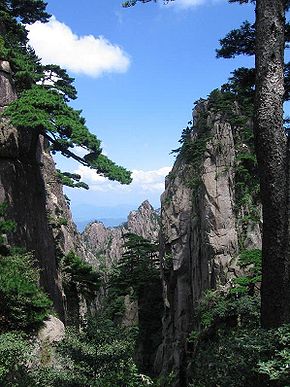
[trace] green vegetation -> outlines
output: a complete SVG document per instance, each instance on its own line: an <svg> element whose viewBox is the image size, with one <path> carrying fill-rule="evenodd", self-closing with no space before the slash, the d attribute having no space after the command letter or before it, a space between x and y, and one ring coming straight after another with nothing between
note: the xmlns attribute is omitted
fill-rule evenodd
<svg viewBox="0 0 290 387"><path fill-rule="evenodd" d="M196 311L195 319L197 328L189 336L188 343L190 355L191 381L193 386L204 387L213 387L217 385L222 387L231 386L236 387L253 386L262 387L266 386L285 387L290 379L289 363L290 351L290 326L286 325L275 330L265 330L260 327L260 294L259 290L261 279L261 250L243 250L239 257L239 264L244 273L233 280L231 289L223 291L207 291L200 301Z"/></svg>
<svg viewBox="0 0 290 387"><path fill-rule="evenodd" d="M125 251L117 265L109 280L110 288L112 294L118 293L118 295L125 295L131 293L130 289L132 289L134 297L138 297L142 288L146 285L150 284L150 282L159 278L158 252L158 246L155 244L144 238L132 233L128 233L123 236L124 240L124 245Z"/></svg>
<svg viewBox="0 0 290 387"><path fill-rule="evenodd" d="M89 186L85 183L80 181L81 177L80 175L72 173L66 172L62 172L59 170L57 170L57 176L61 184L68 187L75 188L82 188L88 190L89 188Z"/></svg>
<svg viewBox="0 0 290 387"><path fill-rule="evenodd" d="M32 381L29 374L27 365L31 357L31 354L33 347L27 336L20 332L9 332L0 334L0 384L4 387L20 387L31 386L33 382Z"/></svg>
<svg viewBox="0 0 290 387"><path fill-rule="evenodd" d="M261 250L257 249L251 250L245 250L240 253L238 262L241 269L245 270L246 274L240 276L233 281L235 285L231 292L236 293L244 294L246 293L252 296L259 291L259 289L262 277L262 254Z"/></svg>
<svg viewBox="0 0 290 387"><path fill-rule="evenodd" d="M6 244L6 240L5 236L10 233L16 230L16 226L15 222L9 219L6 219L6 217L8 205L6 202L4 202L0 204L0 254L6 255L9 253L9 249L7 249Z"/></svg>
<svg viewBox="0 0 290 387"><path fill-rule="evenodd" d="M36 385L78 387L86 386L103 387L137 387L153 383L149 377L140 374L134 360L134 356L138 331L136 327L124 328L120 323L120 319L115 318L117 301L112 298L107 300L106 304L98 314L90 318L80 333L74 326L67 330L65 339L58 345L53 347L49 344L43 343L39 354L37 349L34 336L43 322L52 311L52 303L39 286L39 273L34 267L32 254L26 253L20 249L6 247L6 255L0 256L0 384L6 387L23 387ZM123 283L126 270L134 261L134 275L130 280L140 282L136 289L147 285L146 278L150 278L158 273L157 268L153 269L155 262L153 257L156 247L147 241L132 234L126 237L127 256L120 266L120 281L114 282L114 294L125 292L123 286L118 290L118 284ZM87 263L82 261L75 253L71 252L62 258L60 265L64 288L70 296L69 289L73 288L77 290L76 297L81 293L86 299L94 300L101 285L101 276ZM145 279L141 276L141 269L146 270L144 253L147 257L148 273ZM8 223L2 227L1 232L12 231ZM1 215L6 216L7 205L3 205ZM122 300L124 309L124 297L119 296Z"/></svg>
<svg viewBox="0 0 290 387"><path fill-rule="evenodd" d="M39 279L39 275L33 264L33 259L31 254L14 254L0 257L0 330L4 331L12 329L30 330L38 327L52 310L52 303L47 296L39 287L38 283Z"/></svg>
<svg viewBox="0 0 290 387"><path fill-rule="evenodd" d="M53 152L57 151L67 157L71 157L82 164L96 170L102 175L112 180L116 180L123 184L128 184L132 181L130 172L116 164L102 154L101 143L99 139L89 131L85 124L85 119L81 116L81 112L74 109L68 105L69 100L76 98L76 90L73 84L73 79L69 77L65 70L56 65L50 65L42 66L39 59L28 44L27 31L23 23L33 23L37 21L47 22L49 15L45 11L46 3L40 0L35 1L27 0L25 2L2 0L0 4L1 30L0 57L9 61L13 72L13 76L19 98L11 103L5 110L3 115L8 117L13 125L19 129L28 129L36 136L41 134L48 139ZM72 151L75 146L82 147L87 153L83 158ZM70 186L86 187L82 184L78 183ZM65 180L70 184L72 180Z"/></svg>
<svg viewBox="0 0 290 387"><path fill-rule="evenodd" d="M30 331L35 329L39 326L52 310L52 303L48 297L39 286L39 271L34 267L33 256L19 248L11 248L6 244L5 235L14 231L16 227L16 223L7 218L6 220L8 207L6 202L0 204L0 244L1 248L0 253L0 332L17 329Z"/></svg>
<svg viewBox="0 0 290 387"><path fill-rule="evenodd" d="M95 271L91 265L85 262L73 252L70 252L62 258L61 265L61 270L63 283L64 287L74 287L82 294L88 298L92 298L96 296L96 292L100 289L101 283L100 274Z"/></svg>
<svg viewBox="0 0 290 387"><path fill-rule="evenodd" d="M188 126L182 131L181 138L179 141L181 147L172 151L172 153L177 153L187 163L190 168L190 180L188 181L188 185L193 188L194 193L201 183L202 163L204 154L208 143L212 137L212 135L209 131L207 127L207 120L208 114L205 112L199 115L197 121L193 125L192 121L188 122Z"/></svg>
<svg viewBox="0 0 290 387"><path fill-rule="evenodd" d="M99 317L89 321L87 328L81 333L73 329L67 331L65 340L58 346L56 355L59 366L57 371L54 367L48 366L32 372L33 377L39 381L40 385L57 386L69 386L80 387L84 386L105 387L126 387L128 386L137 387L148 384L143 382L141 377L133 360L135 337L134 331L119 327L104 316Z"/></svg>

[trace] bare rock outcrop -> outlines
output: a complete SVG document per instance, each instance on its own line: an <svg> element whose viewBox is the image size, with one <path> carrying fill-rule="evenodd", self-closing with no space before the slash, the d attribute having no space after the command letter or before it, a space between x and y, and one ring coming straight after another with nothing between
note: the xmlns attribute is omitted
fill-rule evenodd
<svg viewBox="0 0 290 387"><path fill-rule="evenodd" d="M193 113L194 125L188 145L189 151L180 153L172 170L166 180L166 188L161 199L161 252L164 293L165 314L163 324L163 343L160 347L156 360L156 369L161 369L163 374L167 375L173 370L177 376L176 386L186 386L186 344L188 335L195 326L194 313L197 304L205 290L229 286L235 270L237 257L239 250L239 239L240 227L235 201L235 167L236 155L235 130L223 115L209 109L208 101L202 100L197 105ZM249 225L244 239L250 247L260 248L261 238L259 226Z"/></svg>
<svg viewBox="0 0 290 387"><path fill-rule="evenodd" d="M112 228L107 228L100 222L93 222L86 227L82 235L84 241L88 249L94 253L97 258L96 265L100 265L100 259L104 261L105 268L109 268L121 258L123 251L123 240L122 236L127 233L134 233L151 241L157 241L158 239L160 226L159 223L159 215L146 199L137 210L129 213L127 222L120 226Z"/></svg>

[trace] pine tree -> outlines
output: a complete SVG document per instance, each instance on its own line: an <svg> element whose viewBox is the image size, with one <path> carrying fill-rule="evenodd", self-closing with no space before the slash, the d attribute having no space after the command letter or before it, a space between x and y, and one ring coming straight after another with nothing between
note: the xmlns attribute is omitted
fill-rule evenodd
<svg viewBox="0 0 290 387"><path fill-rule="evenodd" d="M24 23L29 24L39 21L46 22L50 16L46 11L46 4L41 0L0 0L0 59L9 61L13 72L13 77L18 95L18 99L12 102L4 111L3 115L9 118L12 125L19 129L31 130L36 138L41 134L50 142L52 152L59 152L65 156L70 157L84 165L94 169L100 174L112 180L116 180L122 184L128 184L132 181L130 172L124 168L117 165L106 156L102 154L101 142L87 127L80 111L74 109L68 105L69 101L76 98L76 90L73 84L73 80L65 70L56 65L41 65L40 61L33 50L28 44L27 32ZM82 147L87 153L84 157L78 156L72 149L76 146Z"/></svg>
<svg viewBox="0 0 290 387"><path fill-rule="evenodd" d="M253 26L248 22L244 22L241 27L230 32L225 38L220 40L221 47L217 52L218 57L231 58L241 54L250 55L255 55L256 61L255 69L239 69L234 72L232 80L246 84L249 90L255 86L254 127L255 146L259 169L263 215L262 281L262 290L261 325L266 328L276 327L290 321L290 312L288 240L289 229L288 220L288 210L287 140L283 125L283 101L289 98L289 63L284 65L284 50L290 40L290 24L285 22L285 12L290 8L290 0L228 0L232 3L256 3L256 21ZM124 7L134 6L138 1L144 3L152 0L134 0L123 3ZM284 83L284 71L287 76ZM228 87L232 87L232 83Z"/></svg>

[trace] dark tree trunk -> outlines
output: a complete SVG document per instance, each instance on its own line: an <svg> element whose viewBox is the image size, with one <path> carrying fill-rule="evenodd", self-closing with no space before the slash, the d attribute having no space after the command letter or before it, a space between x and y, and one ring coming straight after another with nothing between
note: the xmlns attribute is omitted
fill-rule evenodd
<svg viewBox="0 0 290 387"><path fill-rule="evenodd" d="M287 206L287 140L283 128L283 103L284 87L283 82L284 52L284 11L283 0L256 0L256 91L255 106L255 141L261 184L261 196L263 208L263 248L262 256L261 323L264 328L278 327L289 320L289 304L288 287L289 279L288 274L287 233L288 229Z"/></svg>

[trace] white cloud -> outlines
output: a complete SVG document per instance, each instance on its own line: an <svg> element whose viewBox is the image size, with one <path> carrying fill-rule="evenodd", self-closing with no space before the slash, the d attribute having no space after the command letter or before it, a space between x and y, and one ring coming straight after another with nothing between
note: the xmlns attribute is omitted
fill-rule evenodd
<svg viewBox="0 0 290 387"><path fill-rule="evenodd" d="M112 44L102 36L96 37L92 35L79 36L73 33L69 26L60 22L53 16L48 23L37 22L31 25L25 26L29 32L28 36L30 44L35 50L38 56L42 58L42 62L45 64L55 63L75 73L83 74L94 77L100 76L106 72L126 72L130 64L130 60L127 54L117 45Z"/></svg>
<svg viewBox="0 0 290 387"><path fill-rule="evenodd" d="M89 168L84 166L80 166L74 172L81 175L83 181L87 183L92 191L107 192L113 191L120 192L130 192L141 193L139 192L148 193L157 193L161 194L164 189L164 183L165 177L170 171L172 167L163 167L159 169L150 171L138 170L133 170L132 173L133 182L129 186L123 185L113 181L110 181L102 176L98 175L95 170Z"/></svg>
<svg viewBox="0 0 290 387"><path fill-rule="evenodd" d="M171 6L178 8L184 9L196 7L202 5L208 5L215 4L215 3L224 1L226 0L176 0L168 3Z"/></svg>

